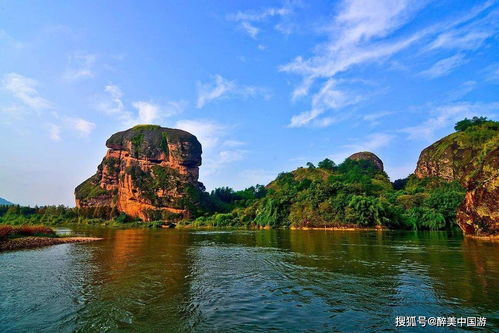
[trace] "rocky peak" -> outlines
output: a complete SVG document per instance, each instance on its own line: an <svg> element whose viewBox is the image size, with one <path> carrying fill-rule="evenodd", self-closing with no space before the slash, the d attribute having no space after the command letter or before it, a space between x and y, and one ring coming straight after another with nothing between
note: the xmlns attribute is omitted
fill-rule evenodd
<svg viewBox="0 0 499 333"><path fill-rule="evenodd" d="M487 121L485 123L462 130L449 135L439 140L423 150L420 155L415 172L417 178L436 177L451 181L459 181L467 190L465 200L459 208L457 214L457 222L465 234L476 235L486 235L499 233L499 122Z"/></svg>
<svg viewBox="0 0 499 333"><path fill-rule="evenodd" d="M203 185L198 182L199 169L202 151L201 145L195 136L187 132L177 129L165 128L155 125L139 125L130 129L114 134L107 141L105 145L109 148L102 162L97 169L97 173L78 186L75 190L76 203L77 207L111 207L130 216L140 218L144 220L163 219L170 217L185 217L189 215L190 197L193 191L203 190Z"/></svg>
<svg viewBox="0 0 499 333"><path fill-rule="evenodd" d="M348 157L347 159L357 161L363 160L371 162L378 170L383 171L384 171L384 167L382 161L378 156L371 152L357 152Z"/></svg>

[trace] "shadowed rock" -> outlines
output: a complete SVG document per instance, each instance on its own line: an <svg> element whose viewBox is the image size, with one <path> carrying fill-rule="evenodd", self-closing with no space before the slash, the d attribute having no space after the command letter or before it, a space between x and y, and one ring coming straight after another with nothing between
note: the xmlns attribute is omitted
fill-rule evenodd
<svg viewBox="0 0 499 333"><path fill-rule="evenodd" d="M384 168L382 160L376 155L374 153L368 152L357 152L359 153L355 153L348 157L349 160L353 160L358 161L363 160L371 162L378 170L383 171L384 171Z"/></svg>

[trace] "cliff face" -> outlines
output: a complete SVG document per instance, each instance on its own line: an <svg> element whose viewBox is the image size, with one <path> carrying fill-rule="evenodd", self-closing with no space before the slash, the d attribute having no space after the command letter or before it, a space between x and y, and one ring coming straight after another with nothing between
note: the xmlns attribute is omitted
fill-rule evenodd
<svg viewBox="0 0 499 333"><path fill-rule="evenodd" d="M97 173L75 188L76 207L112 207L133 217L137 217L147 221L151 220L183 217L187 217L191 214L189 208L196 193L205 188L198 180L202 149L201 145L194 135L181 130L166 128L153 125L139 125L128 130L116 133L107 140L106 145L109 148L102 162L98 167Z"/></svg>
<svg viewBox="0 0 499 333"><path fill-rule="evenodd" d="M465 234L476 235L499 234L499 125L491 123L470 128L464 131L454 133L436 142L422 151L419 158L415 172L416 176L420 178L431 177L439 177L449 181L458 180L467 190L466 196L457 213L457 222Z"/></svg>
<svg viewBox="0 0 499 333"><path fill-rule="evenodd" d="M464 201L459 208L457 214L457 220L463 230L467 234L479 235L486 234L499 234L499 147L485 155L479 169L476 170L475 174L470 180L467 193Z"/></svg>

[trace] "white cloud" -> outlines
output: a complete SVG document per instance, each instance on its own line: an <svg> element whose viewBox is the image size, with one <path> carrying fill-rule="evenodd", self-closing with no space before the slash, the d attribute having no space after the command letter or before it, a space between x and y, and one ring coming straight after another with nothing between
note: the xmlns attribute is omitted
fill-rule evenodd
<svg viewBox="0 0 499 333"><path fill-rule="evenodd" d="M451 101L455 101L460 99L465 96L472 91L477 88L477 82L475 81L471 81L471 80L463 83L458 87L454 90L450 91L448 94L448 100Z"/></svg>
<svg viewBox="0 0 499 333"><path fill-rule="evenodd" d="M331 155L330 158L337 163L341 163L349 156L354 153L364 151L375 152L381 148L391 143L395 136L384 133L376 133L369 135L361 140L357 140L357 142L352 144L344 145L340 151Z"/></svg>
<svg viewBox="0 0 499 333"><path fill-rule="evenodd" d="M374 60L391 55L406 47L416 40L416 36L391 43L380 44L372 43L394 31L404 23L408 21L415 9L409 5L408 1L395 0L377 1L369 1L354 0L343 2L339 13L331 26L324 28L331 32L330 40L317 48L315 56L305 60L301 57L297 57L294 61L281 67L281 71L297 73L306 77L308 86L311 80L321 77L330 78L356 64Z"/></svg>
<svg viewBox="0 0 499 333"><path fill-rule="evenodd" d="M206 83L197 82L198 97L196 107L201 108L213 101L233 97L240 97L244 98L260 96L266 99L270 97L266 90L255 86L238 85L235 81L231 81L226 79L219 74L213 76L214 82Z"/></svg>
<svg viewBox="0 0 499 333"><path fill-rule="evenodd" d="M408 21L416 10L418 6L409 6L409 1L397 0L373 1L350 0L341 2L340 10L333 23L324 30L331 32L329 41L316 47L315 55L307 59L298 56L294 61L280 67L281 71L298 74L303 77L302 83L293 92L293 99L308 95L313 83L319 79L325 79L320 88L312 97L312 107L310 111L292 117L290 127L296 127L305 125L329 109L337 109L349 105L357 103L360 99L353 98L337 88L333 89L336 85L335 76L339 73L347 70L356 65L389 57L410 45L421 37L417 34L389 43L380 43L379 39L387 36ZM318 104L323 106L318 108Z"/></svg>
<svg viewBox="0 0 499 333"><path fill-rule="evenodd" d="M413 173L415 169L416 161L413 162L398 166L392 166L388 164L385 164L384 167L386 172L389 176L392 181L396 180L397 179L401 179L406 177L412 173Z"/></svg>
<svg viewBox="0 0 499 333"><path fill-rule="evenodd" d="M105 86L104 90L107 96L100 101L97 106L97 109L108 114L116 117L126 126L131 126L139 124L146 124L159 123L163 121L167 118L173 115L181 112L183 107L181 102L170 101L161 105L159 104L148 101L136 101L131 103L131 106L137 111L135 112L129 111L129 108L125 106L123 99L123 94L121 90L118 86L111 84Z"/></svg>
<svg viewBox="0 0 499 333"><path fill-rule="evenodd" d="M231 81L227 80L220 75L214 75L214 83L205 83L205 84L198 82L198 92L197 107L201 108L209 102L226 96L228 92L232 91L235 87L235 83Z"/></svg>
<svg viewBox="0 0 499 333"><path fill-rule="evenodd" d="M244 146L246 143L236 140L227 140L223 142L223 146L228 147L237 147Z"/></svg>
<svg viewBox="0 0 499 333"><path fill-rule="evenodd" d="M196 136L199 141L202 145L203 151L203 167L201 170L203 177L208 177L212 176L232 163L243 160L249 151L237 148L245 143L226 137L230 134L231 128L217 122L209 120L180 120L176 122L175 127L186 131Z"/></svg>
<svg viewBox="0 0 499 333"><path fill-rule="evenodd" d="M301 127L306 125L316 118L324 112L324 110L318 109L313 109L309 111L308 111L292 116L291 120L288 126L289 127Z"/></svg>
<svg viewBox="0 0 499 333"><path fill-rule="evenodd" d="M49 137L54 141L59 141L61 140L60 131L60 126L54 124L50 124L49 127Z"/></svg>
<svg viewBox="0 0 499 333"><path fill-rule="evenodd" d="M213 121L205 120L177 120L175 127L184 130L190 133L195 135L202 144L203 148L207 149L211 149L217 146L220 142L221 138L226 135L227 129L225 126Z"/></svg>
<svg viewBox="0 0 499 333"><path fill-rule="evenodd" d="M369 135L361 141L357 143L353 144L344 145L344 147L354 152L365 151L370 151L378 149L387 145L394 139L394 136L389 134L383 133L374 133Z"/></svg>
<svg viewBox="0 0 499 333"><path fill-rule="evenodd" d="M270 17L277 16L283 16L287 15L291 13L291 8L287 7L282 7L280 8L266 8L261 10L251 11L242 12L240 11L234 14L229 15L227 19L238 22L241 21L261 21Z"/></svg>
<svg viewBox="0 0 499 333"><path fill-rule="evenodd" d="M462 54L456 54L456 55L443 59L437 62L430 68L420 73L423 76L430 78L435 78L443 76L448 74L454 69L458 67L467 61Z"/></svg>
<svg viewBox="0 0 499 333"><path fill-rule="evenodd" d="M408 134L408 139L417 140L434 141L436 136L436 132L447 127L451 127L458 121L466 117L481 116L488 116L489 113L496 114L499 112L499 102L485 103L473 103L464 102L460 103L445 105L432 108L429 111L430 117L425 121L419 125L405 128L399 131Z"/></svg>
<svg viewBox="0 0 499 333"><path fill-rule="evenodd" d="M154 121L158 119L160 110L158 106L154 104L146 102L140 101L132 104L138 111L138 121L141 123L146 124L150 124L154 123Z"/></svg>
<svg viewBox="0 0 499 333"><path fill-rule="evenodd" d="M497 33L498 20L496 11L489 13L486 20L479 17L492 4L480 5L463 16L414 31L400 29L410 23L414 16L430 1L388 0L373 1L359 0L344 0L337 6L338 11L331 24L322 27L321 31L328 33L328 40L314 47L312 56L308 57L298 56L292 61L279 67L280 71L299 75L302 79L300 84L296 86L292 94L293 100L312 94L311 105L332 79L337 80L340 73L344 78L347 72L362 65L373 64L379 66L386 64L389 69L392 57L410 47L420 47L420 52L413 52L414 56L420 56L423 52L431 50L426 45L433 42L433 49L451 47L450 39L454 36L455 46L468 43L481 44L477 42L484 38L484 30L490 37L490 33ZM297 127L310 123L319 116L324 114L327 110L323 108L316 109L312 106L309 111L291 117L290 127ZM441 63L436 67L428 71L426 75L443 75L466 60L457 56ZM463 23L473 27L474 34L468 35L460 30Z"/></svg>
<svg viewBox="0 0 499 333"><path fill-rule="evenodd" d="M16 73L11 73L4 75L2 82L2 88L9 92L17 99L27 106L31 108L36 110L52 108L52 104L47 100L39 95L39 93L36 88L38 83L33 79L26 77Z"/></svg>
<svg viewBox="0 0 499 333"><path fill-rule="evenodd" d="M256 39L257 36L259 32L259 29L248 22L242 22L240 25L241 28L251 37L255 39Z"/></svg>
<svg viewBox="0 0 499 333"><path fill-rule="evenodd" d="M488 39L496 34L497 34L499 25L499 10L493 10L483 17L473 21L473 18L487 10L493 3L493 1L487 1L468 12L470 13L459 20L447 30L437 35L427 48L428 50L447 49L470 50L478 49Z"/></svg>
<svg viewBox="0 0 499 333"><path fill-rule="evenodd" d="M312 98L312 109L294 116L293 115L288 126L291 127L300 127L308 125L311 125L319 127L326 127L334 122L334 118L328 117L321 119L316 119L328 110L337 110L357 103L362 99L358 96L354 96L344 91L337 88L337 82L333 79L329 79L322 87Z"/></svg>
<svg viewBox="0 0 499 333"><path fill-rule="evenodd" d="M243 160L247 152L248 151L237 149L235 150L228 150L220 151L218 154L218 158L217 163L224 164L226 164L238 161Z"/></svg>
<svg viewBox="0 0 499 333"><path fill-rule="evenodd" d="M121 90L118 86L111 84L105 85L104 91L108 94L109 98L99 104L97 108L109 114L118 114L124 112L124 105L122 100L123 94Z"/></svg>
<svg viewBox="0 0 499 333"><path fill-rule="evenodd" d="M77 131L81 134L85 136L87 136L92 132L96 125L94 123L81 118L69 118L68 121L72 128Z"/></svg>
<svg viewBox="0 0 499 333"><path fill-rule="evenodd" d="M93 78L95 75L94 67L97 59L97 56L93 54L77 54L69 56L69 66L63 74L63 79L67 81L75 81L84 79Z"/></svg>
<svg viewBox="0 0 499 333"><path fill-rule="evenodd" d="M368 114L367 114L362 117L363 120L369 122L371 126L375 126L379 124L379 119L380 119L389 115L393 114L393 112L385 111L381 112L374 113Z"/></svg>
<svg viewBox="0 0 499 333"><path fill-rule="evenodd" d="M258 10L244 11L240 11L236 13L228 15L227 19L231 21L238 22L241 29L252 38L256 39L261 29L254 24L261 23L272 18L277 18L281 19L293 13L293 9L294 3L289 2L280 8L271 7L273 8L266 8ZM282 23L278 23L273 27L278 31L288 34L290 33L291 27L288 25Z"/></svg>
<svg viewBox="0 0 499 333"><path fill-rule="evenodd" d="M374 133L366 136L365 138L356 140L356 142L351 144L343 145L341 151L331 155L331 157L335 162L340 163L346 158L352 154L358 152L367 151L371 152L375 152L381 148L386 146L390 144L396 136L390 134L384 133Z"/></svg>

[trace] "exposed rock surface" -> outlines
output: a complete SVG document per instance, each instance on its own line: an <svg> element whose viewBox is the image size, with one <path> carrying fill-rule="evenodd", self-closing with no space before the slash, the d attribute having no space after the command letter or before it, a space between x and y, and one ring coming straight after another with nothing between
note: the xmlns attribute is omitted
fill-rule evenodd
<svg viewBox="0 0 499 333"><path fill-rule="evenodd" d="M474 235L492 235L499 234L499 126L492 124L473 127L467 130L454 133L436 142L423 150L420 155L415 173L418 178L433 177L439 177L449 181L458 180L467 190L466 196L457 213L457 222L465 234Z"/></svg>
<svg viewBox="0 0 499 333"><path fill-rule="evenodd" d="M494 235L499 234L499 147L486 154L480 166L476 171L474 176L470 180L468 184L466 196L464 201L459 208L457 214L457 220L461 228L466 234L477 235Z"/></svg>
<svg viewBox="0 0 499 333"><path fill-rule="evenodd" d="M98 167L97 173L75 188L76 207L111 207L130 216L140 218L146 221L158 219L169 219L190 216L190 208L197 193L205 187L198 180L202 149L201 145L195 136L185 131L152 125L140 125L112 135L105 144L109 148L102 162Z"/></svg>
<svg viewBox="0 0 499 333"><path fill-rule="evenodd" d="M357 152L359 153L355 153L348 157L348 159L357 161L364 160L371 162L378 170L383 171L384 171L384 168L382 160L376 155L374 153L368 152Z"/></svg>

